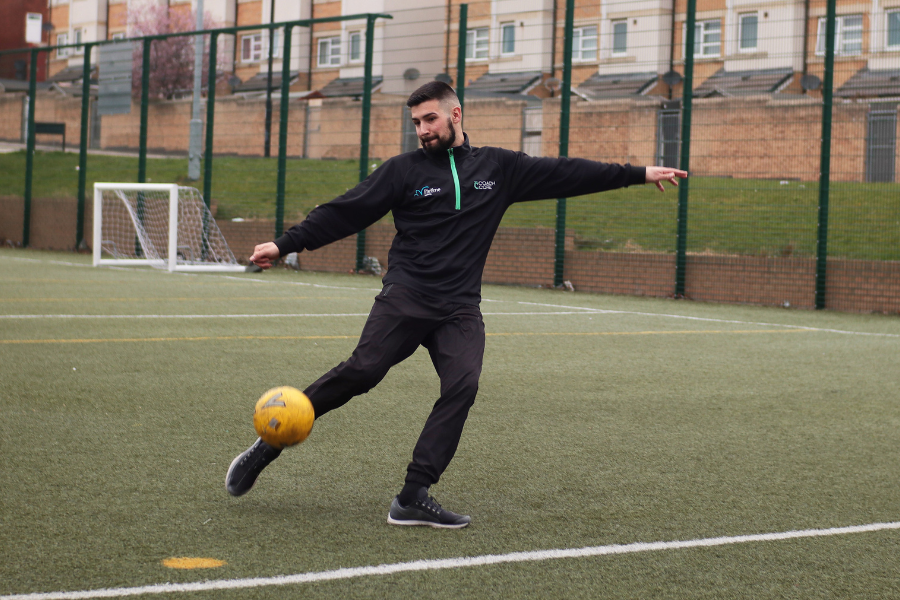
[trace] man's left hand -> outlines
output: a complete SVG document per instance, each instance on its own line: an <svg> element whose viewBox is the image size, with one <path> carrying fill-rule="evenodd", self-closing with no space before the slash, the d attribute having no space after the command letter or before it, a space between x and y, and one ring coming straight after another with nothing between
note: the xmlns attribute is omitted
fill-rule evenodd
<svg viewBox="0 0 900 600"><path fill-rule="evenodd" d="M646 167L646 182L655 184L660 191L665 191L663 184L664 181L669 181L673 186L678 186L677 178L687 178L688 172L672 168L654 166L652 167Z"/></svg>

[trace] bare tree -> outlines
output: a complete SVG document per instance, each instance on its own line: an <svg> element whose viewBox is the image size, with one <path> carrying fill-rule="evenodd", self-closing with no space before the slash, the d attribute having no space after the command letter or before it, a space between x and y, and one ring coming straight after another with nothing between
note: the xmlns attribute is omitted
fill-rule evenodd
<svg viewBox="0 0 900 600"><path fill-rule="evenodd" d="M151 45L150 56L149 96L153 98L171 99L176 93L183 92L190 93L193 84L194 54L193 36L180 36L161 40L154 40ZM130 37L187 32L196 30L194 18L191 11L180 7L171 8L151 0L147 0L143 3L130 5L127 17ZM141 91L141 79L143 60L143 49L141 44L135 44L133 59L133 96L138 97ZM204 29L211 29L219 26L207 11L204 15ZM208 63L208 48L204 52L202 81L207 81Z"/></svg>

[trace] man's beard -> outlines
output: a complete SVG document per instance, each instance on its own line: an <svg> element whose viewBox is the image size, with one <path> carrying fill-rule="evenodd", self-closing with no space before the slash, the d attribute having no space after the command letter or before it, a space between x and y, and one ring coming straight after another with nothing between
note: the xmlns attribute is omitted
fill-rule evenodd
<svg viewBox="0 0 900 600"><path fill-rule="evenodd" d="M442 138L438 137L429 139L428 141L433 141L436 139L437 143L436 145L426 146L426 141L420 139L421 146L426 152L433 153L443 152L454 146L456 139L456 134L450 118L448 118L447 121L449 132L446 138Z"/></svg>

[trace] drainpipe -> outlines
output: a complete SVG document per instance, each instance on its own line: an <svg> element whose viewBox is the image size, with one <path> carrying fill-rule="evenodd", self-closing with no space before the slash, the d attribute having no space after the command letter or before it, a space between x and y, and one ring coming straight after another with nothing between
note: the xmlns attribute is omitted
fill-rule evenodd
<svg viewBox="0 0 900 600"><path fill-rule="evenodd" d="M550 77L555 78L556 45L557 41L557 29L558 7L558 0L553 0L552 17L551 46L551 70ZM550 93L551 97L555 97L555 91L550 88Z"/></svg>
<svg viewBox="0 0 900 600"><path fill-rule="evenodd" d="M308 82L307 86L309 90L312 90L313 60L313 56L315 48L314 29L314 25L311 24L309 28L309 42L308 65ZM309 0L310 4L310 20L314 20L315 18L314 12L315 0Z"/></svg>
<svg viewBox="0 0 900 600"><path fill-rule="evenodd" d="M670 47L669 68L669 72L674 71L674 61L675 39L676 8L676 4L675 0L672 0L672 2L670 36ZM671 100L673 95L671 84L668 87L668 99Z"/></svg>
<svg viewBox="0 0 900 600"><path fill-rule="evenodd" d="M808 53L809 21L810 0L804 0L804 23L802 57L802 78L806 77L808 70ZM806 87L801 86L803 95L807 93Z"/></svg>
<svg viewBox="0 0 900 600"><path fill-rule="evenodd" d="M445 47L444 73L449 72L449 50L451 34L450 33L452 14L452 0L447 0L446 24Z"/></svg>

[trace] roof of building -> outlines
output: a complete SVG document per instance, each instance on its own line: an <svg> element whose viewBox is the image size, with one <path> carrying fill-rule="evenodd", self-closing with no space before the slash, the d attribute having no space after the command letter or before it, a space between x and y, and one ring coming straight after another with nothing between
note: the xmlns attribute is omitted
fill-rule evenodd
<svg viewBox="0 0 900 600"><path fill-rule="evenodd" d="M900 97L900 69L884 70L871 70L865 67L858 71L840 87L835 91L834 95L841 98L880 97Z"/></svg>
<svg viewBox="0 0 900 600"><path fill-rule="evenodd" d="M658 78L657 72L646 72L642 73L632 73L608 75L602 75L597 72L574 89L578 94L590 100L629 98L642 95L651 88Z"/></svg>
<svg viewBox="0 0 900 600"><path fill-rule="evenodd" d="M524 94L541 81L541 71L524 71L522 72L500 73L486 73L465 87L465 95L469 94L488 96L507 96Z"/></svg>
<svg viewBox="0 0 900 600"><path fill-rule="evenodd" d="M28 92L29 88L29 80L7 79L0 78L0 92ZM51 88L54 84L47 82L36 82L36 90L46 90Z"/></svg>
<svg viewBox="0 0 900 600"><path fill-rule="evenodd" d="M71 82L83 79L83 66L79 65L67 67L48 78L47 81L60 83L61 82ZM90 74L92 78L96 77L97 71L96 65L91 66Z"/></svg>
<svg viewBox="0 0 900 600"><path fill-rule="evenodd" d="M268 72L261 72L246 80L233 86L232 89L233 93L241 93L248 92L265 91L267 87ZM280 90L282 79L282 73L272 71L272 90ZM297 80L299 73L295 71L290 73L290 84L292 84Z"/></svg>
<svg viewBox="0 0 900 600"><path fill-rule="evenodd" d="M794 73L791 67L784 68L726 72L723 67L693 90L693 96L701 98L719 96L744 96L777 93L792 80Z"/></svg>
<svg viewBox="0 0 900 600"><path fill-rule="evenodd" d="M337 78L331 81L319 91L323 97L327 97L362 96L364 91L364 77L354 77L352 78ZM383 80L382 76L372 76L372 90L375 91L381 84Z"/></svg>

